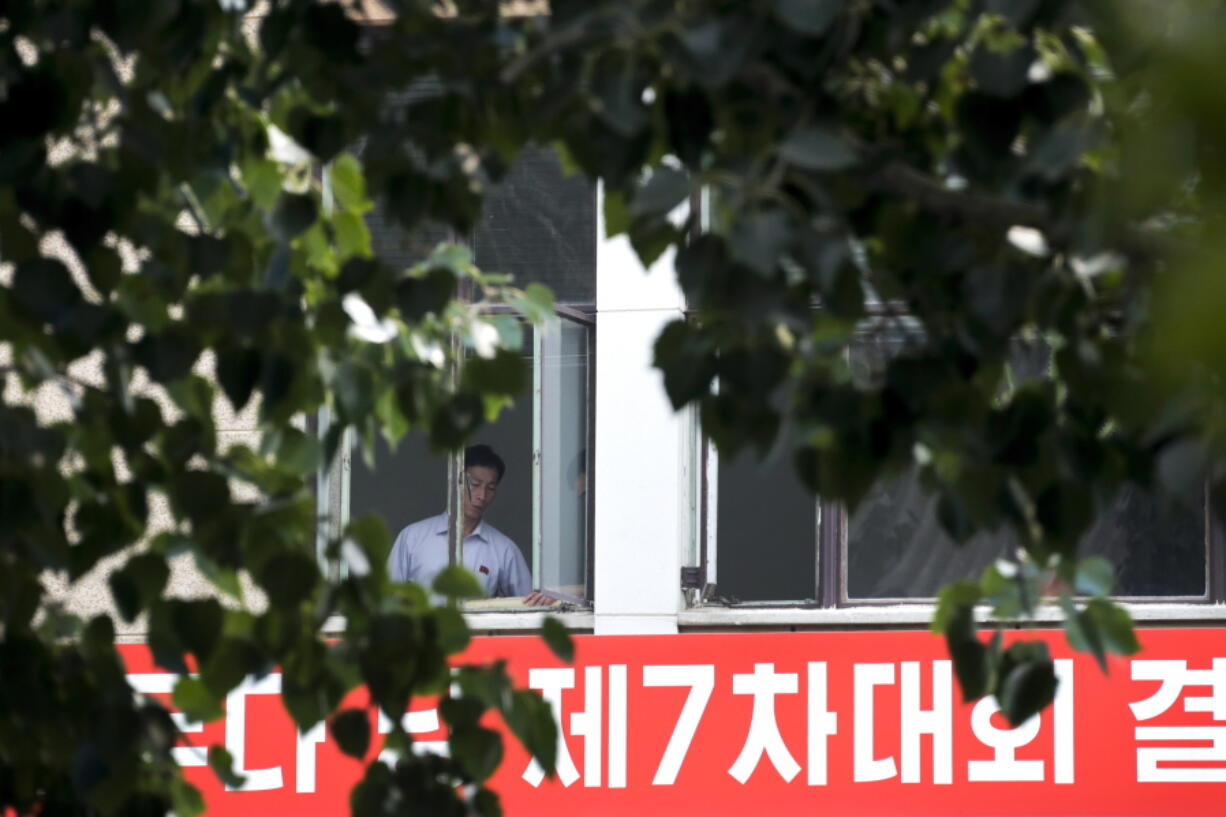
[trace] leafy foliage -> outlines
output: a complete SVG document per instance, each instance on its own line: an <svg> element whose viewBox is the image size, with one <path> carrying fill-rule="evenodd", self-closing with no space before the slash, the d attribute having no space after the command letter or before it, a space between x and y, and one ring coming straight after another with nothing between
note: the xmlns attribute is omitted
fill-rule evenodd
<svg viewBox="0 0 1226 817"><path fill-rule="evenodd" d="M315 560L316 511L308 480L353 432L366 450L418 427L442 450L460 445L483 419L484 396L505 397L523 383L512 356L495 349L458 382L449 375L450 340L484 338L480 305L505 300L536 320L553 308L547 291L515 291L476 269L462 247L441 247L406 270L373 256L365 216L377 200L404 231L471 229L487 190L526 144L556 144L569 164L604 183L606 223L649 263L671 248L695 320L667 327L655 350L671 401L698 404L706 430L724 451L771 448L784 422L799 429L796 467L812 490L854 506L876 479L918 466L955 538L1006 525L1017 532L1024 556L944 595L935 625L948 637L965 695L994 692L1015 723L1052 697L1051 660L1033 645L978 641L973 605L990 602L1000 616L1026 615L1051 586L1060 586L1070 640L1099 656L1136 649L1127 615L1107 601L1104 570L1077 562L1078 537L1122 484L1196 483L1222 438L1219 305L1225 290L1210 272L1222 185L1219 27L1193 24L1187 3L1163 4L1164 30L1144 23L1148 3L830 0L551 2L548 17L505 17L494 2L389 3L389 17L372 26L358 4L275 0L256 18L242 4L153 0L137 15L110 3L62 3L0 3L0 345L6 389L0 412L0 701L0 805L62 813L200 810L199 795L176 776L165 710L129 692L106 615L84 622L59 614L40 580L46 571L76 580L114 558L110 588L123 618L145 617L156 661L174 671L201 670L175 687L175 705L208 718L246 674L281 664L285 705L302 728L332 717L355 755L366 745L354 715L334 712L345 692L361 682L395 722L412 696L448 687L447 658L468 641L460 616L386 577L387 529L356 519ZM399 764L372 763L351 798L355 813L389 813L408 798L427 811L497 813L496 798L483 786L502 748L477 720L493 708L549 769L557 735L547 705L491 667L464 669L443 714L452 729L452 759L415 757L402 731L390 735ZM182 552L235 604L164 598L167 559ZM256 449L219 440L213 408L219 399L257 413L262 442ZM867 334L902 340L877 378L853 378L846 350ZM1052 378L1019 385L1010 377L1009 352L1020 341L1050 348ZM48 421L27 406L43 386L65 393L72 416ZM700 239L670 219L701 190L710 204ZM318 445L294 424L324 406L336 420ZM174 518L168 530L150 532L151 503L165 499ZM250 577L268 600L263 608L244 607L239 575ZM346 621L339 643L325 642L320 624L335 613ZM451 576L437 589L461 597L472 589ZM210 762L226 778L231 763L215 746Z"/></svg>

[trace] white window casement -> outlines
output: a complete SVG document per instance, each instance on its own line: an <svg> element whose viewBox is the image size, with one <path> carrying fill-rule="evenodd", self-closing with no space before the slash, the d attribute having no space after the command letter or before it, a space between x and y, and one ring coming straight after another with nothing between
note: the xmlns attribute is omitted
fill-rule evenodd
<svg viewBox="0 0 1226 817"><path fill-rule="evenodd" d="M512 274L516 287L540 282L552 288L557 304L555 317L539 327L520 323L523 339L520 352L529 385L512 406L503 410L496 421L482 425L470 442L490 445L506 464L506 471L484 520L515 542L532 572L532 585L574 608L589 607L593 596L591 453L594 439L596 191L582 176L565 177L552 151L526 151L501 183L489 191L481 220L466 239L482 271ZM437 453L422 434L412 431L393 450L380 438L372 468L352 445L343 446L335 466L319 478L320 513L333 536L352 518L372 512L383 517L393 538L407 525L457 507L463 488L463 452ZM395 265L413 263L435 243L448 237L445 231L424 230L407 237L376 209L369 220L377 255ZM521 616L521 599L486 599L471 604L476 628L494 630L539 626L540 615ZM452 524L448 539L449 557L462 564L463 540ZM462 378L463 360L453 364L455 377ZM579 617L571 626L591 627Z"/></svg>

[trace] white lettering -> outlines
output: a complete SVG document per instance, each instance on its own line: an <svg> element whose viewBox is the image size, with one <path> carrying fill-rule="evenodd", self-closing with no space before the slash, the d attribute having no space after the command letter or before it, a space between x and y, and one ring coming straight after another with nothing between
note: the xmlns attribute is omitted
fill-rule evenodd
<svg viewBox="0 0 1226 817"><path fill-rule="evenodd" d="M836 713L828 711L827 662L809 662L807 666L808 693L807 710L807 785L827 785L828 738L837 732L838 717Z"/></svg>
<svg viewBox="0 0 1226 817"><path fill-rule="evenodd" d="M325 723L321 721L306 732L298 734L296 745L296 792L303 793L315 793L317 759L316 744L323 742L326 738L326 730Z"/></svg>
<svg viewBox="0 0 1226 817"><path fill-rule="evenodd" d="M558 741L556 761L556 772L563 785L568 787L579 778L579 773L575 766L568 749L562 729L562 698L564 690L573 688L575 684L574 668L534 668L529 670L529 686L540 691L542 696L551 706L555 721L558 725ZM533 758L521 776L532 786L539 786L544 779L544 770Z"/></svg>
<svg viewBox="0 0 1226 817"><path fill-rule="evenodd" d="M947 660L932 661L932 710L920 709L920 662L908 661L901 664L900 726L901 736L901 782L920 783L921 734L932 735L932 748L933 784L952 784L952 685L951 662Z"/></svg>
<svg viewBox="0 0 1226 817"><path fill-rule="evenodd" d="M853 759L854 767L853 778L857 783L889 779L896 775L897 771L893 757L878 759L874 757L875 712L874 703L875 693L874 688L879 685L894 684L894 664L870 663L872 664L854 664L853 679L854 706L853 713Z"/></svg>
<svg viewBox="0 0 1226 817"><path fill-rule="evenodd" d="M179 676L173 673L134 673L126 676L130 686L136 691L143 694L171 694ZM199 767L208 765L206 747L193 745L173 747L172 754L175 761L180 767ZM176 728L183 733L198 733L204 730L203 722L189 720L183 712L171 711L170 716Z"/></svg>
<svg viewBox="0 0 1226 817"><path fill-rule="evenodd" d="M583 737L584 766L583 781L585 787L600 787L602 777L602 677L601 666L585 667L584 711L570 714L571 734Z"/></svg>
<svg viewBox="0 0 1226 817"><path fill-rule="evenodd" d="M972 712L972 729L977 739L994 750L993 760L972 760L968 762L968 780L977 782L1024 781L1042 781L1044 777L1044 764L1042 760L1017 760L1016 750L1034 740L1041 728L1041 716L1036 714L1015 728L998 728L992 722L992 717L1001 711L993 697L984 697L978 701Z"/></svg>
<svg viewBox="0 0 1226 817"><path fill-rule="evenodd" d="M649 665L643 667L643 686L648 687L665 687L686 686L690 689L653 779L652 785L670 785L674 784L714 688L715 668L709 665Z"/></svg>
<svg viewBox="0 0 1226 817"><path fill-rule="evenodd" d="M1226 782L1226 766L1177 766L1178 763L1226 763L1226 726L1181 725L1177 726L1139 726L1134 729L1136 741L1178 741L1206 743L1210 746L1185 746L1137 747L1137 782ZM1226 658L1215 657L1209 669L1189 670L1186 660L1136 660L1131 663L1132 680L1159 680L1161 684L1151 697L1129 704L1136 720L1148 720L1163 714L1182 698L1184 712L1209 713L1214 721L1226 721ZM1210 695L1183 695L1187 686L1208 686Z"/></svg>
<svg viewBox="0 0 1226 817"><path fill-rule="evenodd" d="M260 769L247 769L245 752L246 720L246 699L248 695L277 694L281 693L281 674L271 673L261 678L248 677L226 696L225 745L232 757L234 771L247 779L238 790L248 791L280 789L283 785L282 767L277 766ZM226 790L235 790L228 785Z"/></svg>
<svg viewBox="0 0 1226 817"><path fill-rule="evenodd" d="M788 750L779 731L776 715L775 696L779 694L795 694L798 690L798 677L796 673L775 673L773 663L756 663L753 674L734 674L733 679L733 694L754 696L750 726L745 742L729 773L734 779L743 784L750 778L764 753L785 781L791 781L801 769Z"/></svg>
<svg viewBox="0 0 1226 817"><path fill-rule="evenodd" d="M623 664L609 666L608 725L608 784L610 788L625 788L627 784L627 667Z"/></svg>

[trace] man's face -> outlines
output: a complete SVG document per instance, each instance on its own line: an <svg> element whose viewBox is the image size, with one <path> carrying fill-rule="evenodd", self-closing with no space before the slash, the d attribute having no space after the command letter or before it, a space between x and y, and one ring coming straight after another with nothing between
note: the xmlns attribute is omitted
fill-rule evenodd
<svg viewBox="0 0 1226 817"><path fill-rule="evenodd" d="M467 490L463 491L463 509L466 520L474 523L480 521L484 513L492 503L496 494L498 483L498 475L495 468L487 466L471 466L466 469L467 485Z"/></svg>

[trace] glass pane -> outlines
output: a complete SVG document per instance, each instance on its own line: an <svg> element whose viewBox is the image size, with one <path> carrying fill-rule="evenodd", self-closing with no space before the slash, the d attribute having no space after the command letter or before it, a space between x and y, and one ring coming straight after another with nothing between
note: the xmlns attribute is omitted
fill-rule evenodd
<svg viewBox="0 0 1226 817"><path fill-rule="evenodd" d="M1133 486L1127 486L1120 493L1110 511L1101 517L1086 535L1081 547L1082 553L1102 555L1112 562L1116 570L1115 594L1122 596L1203 596L1207 593L1206 548L1206 523L1202 496L1189 497L1180 503L1161 501Z"/></svg>
<svg viewBox="0 0 1226 817"><path fill-rule="evenodd" d="M1015 539L1007 532L978 535L959 548L944 532L937 521L935 497L925 496L913 472L873 489L849 521L846 538L847 592L848 599L933 598L944 584L963 578L977 578L992 560L1009 552ZM1201 596L1205 594L1206 572L1205 519L1196 496L1181 504L1160 501L1137 488L1128 485L1085 536L1080 547L1081 556L1103 555L1116 566L1115 596Z"/></svg>
<svg viewBox="0 0 1226 817"><path fill-rule="evenodd" d="M963 578L977 578L992 560L1011 551L1015 540L1010 532L983 533L959 547L943 532L936 517L936 498L925 496L914 471L875 487L847 523L845 551L847 599L933 598L946 583ZM1181 503L1164 502L1132 486L1124 488L1081 541L1081 555L1105 555L1116 566L1116 596L1203 596L1206 591L1206 532L1201 497L1188 497ZM906 342L923 336L888 331L861 337L850 356L854 381L862 388L878 387L889 359L906 351ZM1012 346L1005 389L1050 376L1051 350L1040 340L1018 340Z"/></svg>
<svg viewBox="0 0 1226 817"><path fill-rule="evenodd" d="M349 507L351 519L373 512L383 518L393 538L409 524L445 513L447 501L446 456L432 452L427 440L420 433L409 433L393 451L380 436L375 453L375 464L372 469L365 463L360 450L353 450L350 474ZM446 538L444 533L442 556L446 564Z"/></svg>
<svg viewBox="0 0 1226 817"><path fill-rule="evenodd" d="M1004 533L978 535L959 548L941 529L935 509L937 499L925 495L914 471L875 487L862 502L848 522L846 537L846 565L847 597L853 599L920 598L934 597L945 584L961 578L977 578L985 567L998 557L1007 553L1012 539Z"/></svg>
<svg viewBox="0 0 1226 817"><path fill-rule="evenodd" d="M533 566L533 393L525 390L512 406L501 411L496 421L483 425L478 431L472 445L486 446L502 461L505 470L498 482L496 493L479 508L481 528L478 532L486 542L475 542L472 535L464 540L464 563L491 589L490 596L520 598L536 587ZM532 382L533 330L525 325L520 355L525 365L527 381ZM503 548L501 553L486 547L487 543ZM475 469L467 468L471 480Z"/></svg>
<svg viewBox="0 0 1226 817"><path fill-rule="evenodd" d="M588 399L589 326L563 319L543 334L541 346L541 416L540 420L541 482L541 539L539 575L541 589L573 600L587 598L588 509L587 479Z"/></svg>
<svg viewBox="0 0 1226 817"><path fill-rule="evenodd" d="M594 186L582 175L565 176L553 150L535 149L523 152L505 178L487 194L482 215L474 236L476 263L483 271L512 273L516 285L522 287L531 282L541 282L553 290L557 303L595 303L595 256L596 222Z"/></svg>
<svg viewBox="0 0 1226 817"><path fill-rule="evenodd" d="M532 532L532 401L527 394L512 407L503 411L495 423L484 426L472 446L465 450L466 479L461 482L463 514L468 532L463 541L463 564L476 576L491 597L523 596L532 590L531 552ZM449 563L447 497L447 456L433 453L423 435L409 434L394 453L380 441L374 469L367 467L356 451L351 472L350 515L372 512L383 515L395 540L391 560L392 578L415 581L429 587L436 573Z"/></svg>
<svg viewBox="0 0 1226 817"><path fill-rule="evenodd" d="M796 475L789 458L781 455L761 464L751 454L743 454L730 462L720 457L718 469L717 541L717 588L719 596L738 601L789 601L814 600L816 596L817 503Z"/></svg>

